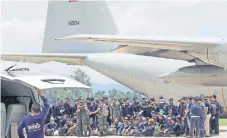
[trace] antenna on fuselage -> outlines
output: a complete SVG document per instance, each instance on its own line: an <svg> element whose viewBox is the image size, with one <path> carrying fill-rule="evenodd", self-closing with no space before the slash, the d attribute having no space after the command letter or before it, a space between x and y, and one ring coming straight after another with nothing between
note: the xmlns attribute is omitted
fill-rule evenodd
<svg viewBox="0 0 227 138"><path fill-rule="evenodd" d="M29 71L29 68L17 68L13 69L17 64L17 63L9 67L4 70L5 71L11 76L15 76L15 75L11 73L14 71Z"/></svg>
<svg viewBox="0 0 227 138"><path fill-rule="evenodd" d="M9 72L10 70L11 69L17 65L17 63L5 69L4 71Z"/></svg>

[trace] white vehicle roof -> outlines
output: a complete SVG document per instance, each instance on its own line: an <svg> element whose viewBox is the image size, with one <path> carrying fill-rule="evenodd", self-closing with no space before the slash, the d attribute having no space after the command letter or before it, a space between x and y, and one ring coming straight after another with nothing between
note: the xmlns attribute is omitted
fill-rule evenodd
<svg viewBox="0 0 227 138"><path fill-rule="evenodd" d="M52 76L46 75L39 75L21 76L15 76L11 75L6 72L1 72L0 76L2 77L0 78L6 80L11 81L18 82L30 87L33 87L38 88L42 90L55 89L65 88L66 89L90 89L90 87L83 84L72 79L67 77L51 75Z"/></svg>

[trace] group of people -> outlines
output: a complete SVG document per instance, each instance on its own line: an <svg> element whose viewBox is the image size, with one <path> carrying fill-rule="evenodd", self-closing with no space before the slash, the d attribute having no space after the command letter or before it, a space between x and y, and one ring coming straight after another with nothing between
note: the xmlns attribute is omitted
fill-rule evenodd
<svg viewBox="0 0 227 138"><path fill-rule="evenodd" d="M70 101L67 97L64 104L59 98L56 104L52 106L46 118L45 135L51 136L56 135L60 135L64 136L68 135L73 136L88 136L95 135L104 136L108 135L133 136L181 136L192 137L196 136L203 137L208 137L219 134L219 117L222 112L223 114L223 107L217 100L216 94L211 96L199 97L183 97L175 104L173 98L168 99L168 104L162 95L159 97L159 101L154 98L150 98L146 97L142 98L142 102L140 102L135 98L131 103L129 98L119 99L114 98L110 99L104 97L100 100L96 100L93 98L88 98L85 100L77 99L74 106L70 106Z"/></svg>

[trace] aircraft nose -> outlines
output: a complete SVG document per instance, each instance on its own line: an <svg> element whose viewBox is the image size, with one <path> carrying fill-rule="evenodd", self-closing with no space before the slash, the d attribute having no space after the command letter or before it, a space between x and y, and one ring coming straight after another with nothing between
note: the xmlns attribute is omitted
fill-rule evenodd
<svg viewBox="0 0 227 138"><path fill-rule="evenodd" d="M163 74L157 77L158 78L162 80L166 83L171 83L171 73L167 73Z"/></svg>

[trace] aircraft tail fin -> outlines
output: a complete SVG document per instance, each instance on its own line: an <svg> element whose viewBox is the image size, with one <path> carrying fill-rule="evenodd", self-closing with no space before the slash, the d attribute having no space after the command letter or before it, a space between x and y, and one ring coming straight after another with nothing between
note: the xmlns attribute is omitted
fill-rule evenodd
<svg viewBox="0 0 227 138"><path fill-rule="evenodd" d="M47 15L45 30L43 45L42 52L47 53L88 53L107 52L116 47L116 45L107 46L103 44L90 44L82 42L58 41L55 40L55 38L59 38L71 35L80 34L114 34L118 33L118 31L113 18L110 12L106 1L94 1L67 0L63 1L49 1Z"/></svg>

